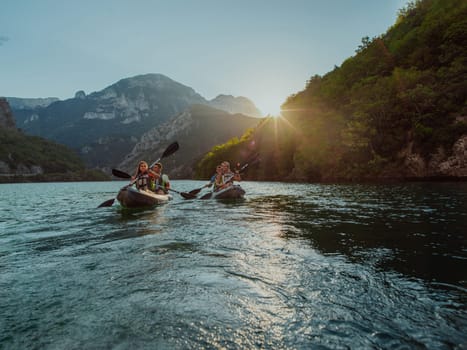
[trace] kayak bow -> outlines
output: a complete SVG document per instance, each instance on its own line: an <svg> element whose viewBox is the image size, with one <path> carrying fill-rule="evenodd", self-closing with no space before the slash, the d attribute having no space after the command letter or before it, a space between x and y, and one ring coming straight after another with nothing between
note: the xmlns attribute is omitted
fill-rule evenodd
<svg viewBox="0 0 467 350"><path fill-rule="evenodd" d="M117 199L123 208L147 208L166 203L173 198L168 194L157 194L151 191L147 190L139 190L133 187L125 186L118 192Z"/></svg>
<svg viewBox="0 0 467 350"><path fill-rule="evenodd" d="M232 185L227 187L220 190L211 192L201 197L201 199L217 199L222 200L226 199L231 200L238 199L242 199L244 198L245 192L243 188L239 185Z"/></svg>

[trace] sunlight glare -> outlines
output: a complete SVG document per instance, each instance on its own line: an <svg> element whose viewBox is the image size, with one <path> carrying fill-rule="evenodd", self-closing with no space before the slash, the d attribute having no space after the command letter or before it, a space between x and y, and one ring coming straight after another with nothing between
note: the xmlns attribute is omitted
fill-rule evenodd
<svg viewBox="0 0 467 350"><path fill-rule="evenodd" d="M268 115L274 117L279 117L281 114L281 110L280 106L282 103L282 101L269 100L264 102L262 108L260 108L264 116Z"/></svg>

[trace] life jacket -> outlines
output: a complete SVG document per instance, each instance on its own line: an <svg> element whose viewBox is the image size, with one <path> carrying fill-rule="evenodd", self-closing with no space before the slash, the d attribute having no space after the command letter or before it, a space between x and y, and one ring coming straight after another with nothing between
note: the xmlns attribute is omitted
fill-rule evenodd
<svg viewBox="0 0 467 350"><path fill-rule="evenodd" d="M219 179L217 176L215 177L213 183L214 181L214 191L215 191L224 184L224 178L222 174L220 177L219 175Z"/></svg>
<svg viewBox="0 0 467 350"><path fill-rule="evenodd" d="M233 177L236 175L231 171L228 172L223 175L222 181L223 179L223 184L227 184L228 183L233 182Z"/></svg>
<svg viewBox="0 0 467 350"><path fill-rule="evenodd" d="M149 185L149 176L147 173L138 176L136 181L136 185L137 189L142 190L147 190Z"/></svg>
<svg viewBox="0 0 467 350"><path fill-rule="evenodd" d="M165 193L166 191L166 185L169 180L168 181L168 176L165 174L161 174L161 176L156 180L153 178L151 178L150 187L150 189L154 192L158 190L160 188L164 190Z"/></svg>

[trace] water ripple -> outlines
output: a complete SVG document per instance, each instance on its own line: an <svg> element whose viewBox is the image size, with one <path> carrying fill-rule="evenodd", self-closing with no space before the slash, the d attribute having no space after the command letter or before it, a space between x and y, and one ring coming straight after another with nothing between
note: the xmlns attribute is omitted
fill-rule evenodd
<svg viewBox="0 0 467 350"><path fill-rule="evenodd" d="M121 183L101 183L1 185L3 197L0 205L0 348L17 349L53 348L184 349L188 348L269 349L351 348L462 348L467 342L466 283L467 279L466 210L467 189L465 184L322 185L244 182L248 199L237 203L175 199L170 204L153 210L127 212L115 207L95 209L104 200L114 197ZM203 182L173 181L174 188L184 191L203 186Z"/></svg>

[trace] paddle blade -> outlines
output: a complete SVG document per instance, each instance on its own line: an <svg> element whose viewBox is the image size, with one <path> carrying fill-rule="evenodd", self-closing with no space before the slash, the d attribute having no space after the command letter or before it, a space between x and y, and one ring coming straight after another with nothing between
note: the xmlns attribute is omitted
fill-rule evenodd
<svg viewBox="0 0 467 350"><path fill-rule="evenodd" d="M206 194L201 197L200 199L204 200L205 199L210 199L212 196L212 192L210 192Z"/></svg>
<svg viewBox="0 0 467 350"><path fill-rule="evenodd" d="M174 153L179 149L179 145L178 142L175 142L173 143L167 147L163 154L162 153L161 159L166 157L169 156Z"/></svg>
<svg viewBox="0 0 467 350"><path fill-rule="evenodd" d="M195 189L188 192L188 194L190 194L195 196L204 188L197 188L199 189Z"/></svg>
<svg viewBox="0 0 467 350"><path fill-rule="evenodd" d="M173 142L175 143L170 144L163 153L160 158L153 162L149 167L149 168L153 168L155 164L159 162L162 159L169 156L174 153L179 149L179 145L178 142Z"/></svg>
<svg viewBox="0 0 467 350"><path fill-rule="evenodd" d="M195 199L196 197L196 195L190 193L184 192L180 192L180 195L185 199Z"/></svg>
<svg viewBox="0 0 467 350"><path fill-rule="evenodd" d="M109 200L108 200L102 203L97 207L99 208L104 207L108 207L112 206L115 200L114 198Z"/></svg>
<svg viewBox="0 0 467 350"><path fill-rule="evenodd" d="M211 182L205 185L200 188L189 191L188 193L195 195L196 195L203 189L207 187L210 187L214 184Z"/></svg>
<svg viewBox="0 0 467 350"><path fill-rule="evenodd" d="M112 174L117 177L125 179L130 179L131 177L132 176L124 172L117 169L112 169Z"/></svg>

